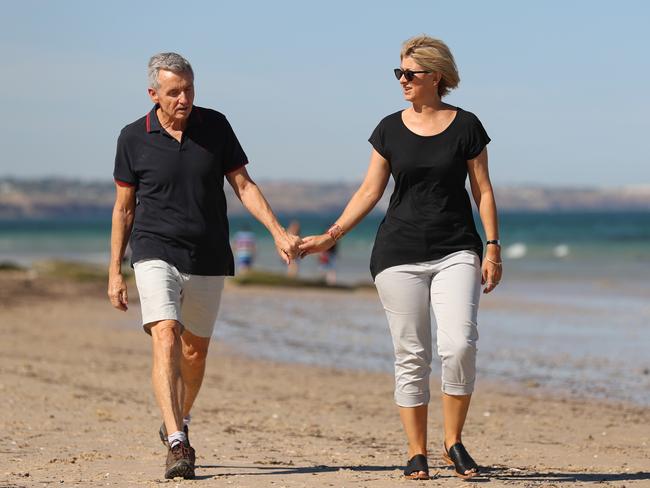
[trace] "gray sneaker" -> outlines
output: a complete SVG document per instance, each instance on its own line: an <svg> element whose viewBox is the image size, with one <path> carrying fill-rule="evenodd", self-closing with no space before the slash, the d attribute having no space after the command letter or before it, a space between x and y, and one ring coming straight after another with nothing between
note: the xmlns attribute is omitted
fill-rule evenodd
<svg viewBox="0 0 650 488"><path fill-rule="evenodd" d="M165 477L167 479L172 479L177 477L181 477L185 479L192 479L195 475L195 468L190 459L194 457L193 448L183 443L178 443L172 448L168 449L166 462Z"/></svg>
<svg viewBox="0 0 650 488"><path fill-rule="evenodd" d="M184 425L184 431L186 435L187 441L186 447L190 448L190 454L189 458L191 465L194 470L195 466L195 450L191 446L189 440L189 430L187 425ZM159 436L162 442L168 449L170 448L168 440L168 436L165 424L163 422L159 430Z"/></svg>

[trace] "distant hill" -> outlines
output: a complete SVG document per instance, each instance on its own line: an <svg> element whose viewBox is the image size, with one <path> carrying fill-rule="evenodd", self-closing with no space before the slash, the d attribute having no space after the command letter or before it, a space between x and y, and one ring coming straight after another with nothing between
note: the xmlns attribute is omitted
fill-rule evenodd
<svg viewBox="0 0 650 488"><path fill-rule="evenodd" d="M114 187L112 182L85 182L66 179L49 179L35 180L7 178L0 178L0 219L35 218L92 218L110 215L114 199ZM613 188L518 186L505 186L495 188L498 206L501 211L650 211L650 184ZM259 185L275 211L279 214L314 213L339 213L358 186L358 183L329 182L325 183L260 181ZM226 183L229 210L233 215L246 212ZM389 188L375 211L384 211L387 206L391 188Z"/></svg>

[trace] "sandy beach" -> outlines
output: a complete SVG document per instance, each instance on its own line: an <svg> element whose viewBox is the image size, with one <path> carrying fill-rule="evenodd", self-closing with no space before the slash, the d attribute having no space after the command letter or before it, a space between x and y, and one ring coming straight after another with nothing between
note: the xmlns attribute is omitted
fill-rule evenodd
<svg viewBox="0 0 650 488"><path fill-rule="evenodd" d="M436 479L426 482L411 482L401 478L407 450L392 397L392 375L273 362L243 355L214 342L203 388L196 405L189 435L197 452L197 480L167 481L162 478L165 450L157 436L160 418L150 385L150 339L132 323L133 313L139 313L133 285L129 317L112 309L104 296L104 283L90 281L85 283L49 278L33 278L23 271L0 272L0 333L0 404L5 413L0 425L8 442L0 450L0 487L57 486L155 486L159 485L251 487L388 487L414 485L450 487L463 483L440 461L441 425L438 402L431 403L429 461ZM464 435L465 445L484 468L483 486L545 487L650 487L650 412L647 408L619 403L556 396L537 388L479 381ZM264 293L281 302L288 293L310 300L336 300L338 292L241 287L229 283L223 305L232 316L254 296ZM436 378L431 388L439 390Z"/></svg>

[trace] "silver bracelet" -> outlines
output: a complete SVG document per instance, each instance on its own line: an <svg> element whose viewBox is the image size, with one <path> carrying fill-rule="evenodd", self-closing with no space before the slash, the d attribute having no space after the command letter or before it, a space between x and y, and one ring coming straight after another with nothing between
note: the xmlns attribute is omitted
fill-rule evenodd
<svg viewBox="0 0 650 488"><path fill-rule="evenodd" d="M485 259L490 262L496 265L501 265L504 263L502 262L497 262L486 257Z"/></svg>

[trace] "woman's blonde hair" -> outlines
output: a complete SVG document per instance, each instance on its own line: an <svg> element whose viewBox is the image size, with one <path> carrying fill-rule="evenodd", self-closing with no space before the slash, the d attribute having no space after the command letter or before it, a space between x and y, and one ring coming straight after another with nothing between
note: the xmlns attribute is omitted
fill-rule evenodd
<svg viewBox="0 0 650 488"><path fill-rule="evenodd" d="M441 74L441 78L438 87L438 93L441 98L448 94L450 91L458 86L460 79L453 55L448 47L443 41L424 35L420 35L409 39L403 43L400 55L400 61L406 57L410 57L424 69L428 71L434 71Z"/></svg>

